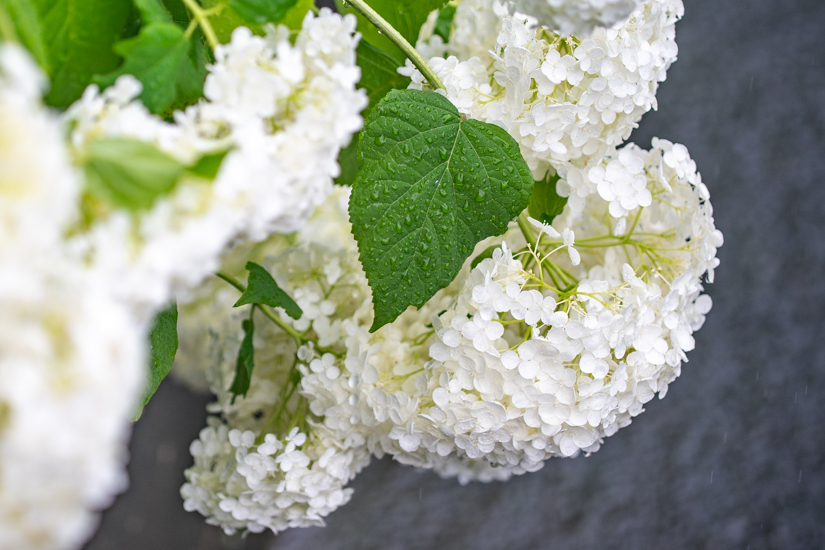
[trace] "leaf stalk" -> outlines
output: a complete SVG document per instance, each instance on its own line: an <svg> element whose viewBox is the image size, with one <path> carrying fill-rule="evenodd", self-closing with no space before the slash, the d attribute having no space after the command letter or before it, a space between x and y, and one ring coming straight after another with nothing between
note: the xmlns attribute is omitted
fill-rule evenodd
<svg viewBox="0 0 825 550"><path fill-rule="evenodd" d="M288 334L294 338L299 345L304 344L305 338L297 330L285 322L269 308L264 307L260 304L252 304L274 323ZM222 271L219 271L214 274L237 289L242 293L246 291L246 286L230 275Z"/></svg>
<svg viewBox="0 0 825 550"><path fill-rule="evenodd" d="M214 30L209 21L209 16L215 11L204 10L196 0L182 0L184 4L192 14L193 17L201 28L211 48L214 50L220 43Z"/></svg>

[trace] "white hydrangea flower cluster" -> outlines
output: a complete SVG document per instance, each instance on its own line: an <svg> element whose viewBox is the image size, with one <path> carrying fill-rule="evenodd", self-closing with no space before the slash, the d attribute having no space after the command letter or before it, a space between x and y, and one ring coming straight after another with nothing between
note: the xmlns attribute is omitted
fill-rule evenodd
<svg viewBox="0 0 825 550"><path fill-rule="evenodd" d="M597 451L603 439L628 424L657 392L663 398L669 383L679 376L686 352L694 348L692 333L701 326L712 302L702 293L701 276L712 278L723 236L714 226L708 192L694 166L670 143L658 139L649 153L631 144L623 149L643 162L647 187L653 197L651 206L634 208L631 227L618 235L605 220L608 201L590 201L585 213L570 212L556 224L575 228L581 252L581 265L552 255L566 245L555 230L537 223L550 238L523 261L514 258L506 247L476 268L466 282L455 306L441 316L437 340L429 350L435 363L428 367L429 385L421 397L420 438L428 453L482 459L514 473L537 470L547 458Z"/></svg>
<svg viewBox="0 0 825 550"><path fill-rule="evenodd" d="M1 45L0 50L0 158L0 220L0 254L7 257L18 255L22 261L31 249L54 246L61 240L62 233L77 215L75 205L79 191L79 181L68 160L59 123L41 104L42 91L47 85L46 78L24 50L13 45Z"/></svg>
<svg viewBox="0 0 825 550"><path fill-rule="evenodd" d="M629 16L631 12L641 4L641 0L511 0L513 8L519 12L536 18L541 25L564 36L575 35L585 36L591 33L595 27L611 27Z"/></svg>
<svg viewBox="0 0 825 550"><path fill-rule="evenodd" d="M331 383L342 377L345 343L355 319L366 319L370 311L369 288L358 264L346 217L346 190L340 188L319 211L291 245L286 237L276 236L257 248L257 252L305 313L297 322L283 314L281 318L311 339L299 347L282 331L256 315L254 382L246 396L236 398L229 390L234 378L240 339L238 328L247 311L230 308L237 296L207 284L216 293L201 299L182 311L181 338L184 342L189 335L210 334L209 354L193 349L198 360L208 362L206 375L218 400L208 408L224 420L213 417L190 448L196 463L186 472L187 482L181 489L187 511L199 511L212 524L221 526L226 532L271 530L276 533L289 527L323 525L323 517L348 501L353 491L344 487L369 461L370 454L360 433L344 434L328 429L316 414L320 398L306 389L317 377Z"/></svg>
<svg viewBox="0 0 825 550"><path fill-rule="evenodd" d="M425 59L436 57L454 56L460 60L468 60L473 57L481 58L489 66L492 62L488 52L494 48L496 39L500 31L502 18L508 14L507 6L496 0L463 0L457 5L453 20L449 40L445 43L442 37L434 34L438 11L433 11L420 30L416 48Z"/></svg>
<svg viewBox="0 0 825 550"><path fill-rule="evenodd" d="M323 9L318 16L308 13L293 45L286 27L270 27L266 37L253 36L244 26L233 31L231 43L218 46L204 88L206 100L175 114L172 124L150 114L138 100L141 84L129 76L120 77L113 87L101 92L93 85L67 113L73 147L80 158L87 143L103 137L123 137L149 142L184 164L190 164L202 155L228 151L214 182L186 175L169 196L157 201L150 210L137 216L113 210L77 240L85 256L120 283L123 296L151 313L172 296L193 287L218 266L221 253L235 239L261 240L274 232L295 232L332 190L332 178L338 175L337 155L363 123L359 113L367 104L365 92L354 88L361 75L354 58L359 35L354 34L356 19Z"/></svg>
<svg viewBox="0 0 825 550"><path fill-rule="evenodd" d="M406 312L395 322L370 335L368 319L349 324L345 368L337 367L332 378L321 369L305 375L301 390L314 401L310 408L339 439L363 438L374 455L390 454L402 463L433 469L443 476L457 476L460 481L501 479L541 468L547 458L597 451L603 439L630 423L656 393L663 397L694 344L691 334L701 326L712 302L702 293L701 276L712 278L723 236L715 229L707 190L682 146L657 139L648 153L631 144L614 156L631 155L642 163L651 204L632 208L630 226L617 233L610 219L611 201L593 199L584 212L568 211L557 223L561 231L534 221L543 240L522 260L515 257L507 243L523 248L525 240L512 230L499 250L419 310Z"/></svg>
<svg viewBox="0 0 825 550"><path fill-rule="evenodd" d="M0 45L0 238L0 329L0 370L4 379L0 402L0 548L67 548L80 544L94 526L96 515L89 510L103 508L127 483L124 468L129 423L145 382L145 339L150 317L175 294L181 296L219 265L220 256L235 239L261 240L274 231L295 231L332 190L332 178L338 174L337 154L362 124L359 113L366 104L365 93L354 89L361 73L355 63L355 20L322 9L319 15L308 14L293 44L286 29L273 27L263 39L239 28L228 45L219 47L206 84L206 100L176 115L173 123L151 115L139 101L140 83L127 75L102 93L93 85L60 119L41 106L41 90L48 82L24 51L12 45ZM103 138L124 138L147 142L188 167L203 155L228 151L214 183L190 174L149 210L135 214L111 209L94 209L91 226L82 216L82 176L71 162L84 163L88 144ZM301 448L330 479L317 479L306 517L322 516L348 495L339 488L348 480L348 463L364 459L353 454L312 454L320 436L315 435Z"/></svg>
<svg viewBox="0 0 825 550"><path fill-rule="evenodd" d="M347 473L337 477L336 492L366 463L368 454L393 456L396 460L466 482L499 480L541 468L548 458L597 451L603 439L630 423L656 393L663 397L694 344L692 335L702 324L712 302L701 292L704 273L711 280L722 235L715 229L707 190L683 146L656 139L650 152L630 144L601 163L608 166L614 157L633 167L640 161L650 202L628 208L628 226L617 232L610 213L613 199L593 197L578 211L569 208L553 227L534 221L519 226L539 246L530 246L514 227L498 250L416 311L410 308L395 321L370 335L371 309L369 288L355 258L355 244L348 238L338 241L310 236L314 232L348 235L344 204L339 197L327 204L324 225L312 222L289 247L271 240L268 247L279 252L266 262L304 310L306 319L280 318L312 336L312 342L296 348L283 333L265 333L255 345L267 358L255 375L250 395L233 403L228 389L239 344L239 313L225 330L219 316L211 324L219 360L210 367L213 391L219 396L211 411L223 413L225 424L214 419L191 449L196 460L182 491L189 510L197 510L226 529L279 530L291 525L311 525L318 519L305 505L315 496L296 490L278 511L271 504L286 490L280 465L290 437L304 434L317 445L289 448L307 454L299 462L310 469L330 447L346 457ZM301 375L294 393L305 408L303 432L274 431L265 419L283 400L289 364ZM264 457L259 449L268 440L280 445ZM322 512L328 513L340 502L334 498ZM232 297L221 298L227 310Z"/></svg>
<svg viewBox="0 0 825 550"><path fill-rule="evenodd" d="M584 167L591 159L598 159L627 139L643 114L656 106L655 92L678 52L675 40L675 23L683 16L682 0L649 0L635 10L627 20L610 29L598 28L586 38L575 36L564 37L537 27L535 20L516 14L483 19L486 25L495 25L497 40L482 46L475 43L480 37L489 37L493 32L475 30L480 18L472 16L477 12L494 13L492 0L468 0L458 7L450 42L446 46L447 58L433 57L429 63L445 84L447 96L463 114L504 127L519 144L524 158L538 179L551 168L563 174L572 166ZM423 89L428 86L422 75L409 64L403 71L413 78L410 88ZM467 40L461 26L466 24L474 31L467 48L461 41ZM465 58L452 53L466 51L473 56Z"/></svg>
<svg viewBox="0 0 825 550"><path fill-rule="evenodd" d="M108 281L98 279L66 250L64 235L75 219L80 183L66 153L60 121L41 105L41 90L47 81L26 52L13 45L0 45L0 380L0 522L0 549L16 550L68 548L82 543L95 526L96 516L90 510L103 508L128 483L123 468L127 453L128 418L132 415L143 380L144 327L134 319L127 307L113 297Z"/></svg>

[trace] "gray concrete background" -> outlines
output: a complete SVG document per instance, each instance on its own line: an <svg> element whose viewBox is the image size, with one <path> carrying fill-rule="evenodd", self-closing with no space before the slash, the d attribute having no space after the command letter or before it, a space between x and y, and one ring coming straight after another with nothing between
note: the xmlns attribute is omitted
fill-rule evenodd
<svg viewBox="0 0 825 550"><path fill-rule="evenodd" d="M226 539L195 514L184 513L177 492L190 459L186 449L203 424L205 400L167 381L136 426L132 442L131 487L104 516L102 527L86 550L349 549L721 549L825 549L825 189L825 0L685 0L686 16L676 29L681 55L659 91L659 112L647 114L632 139L646 148L654 135L687 144L711 191L717 224L726 236L716 283L708 288L715 305L684 370L663 401L654 400L634 423L613 437L593 457L550 461L542 471L502 483L463 486L386 461L376 461L353 482L354 500L330 516L327 527L287 531L278 537L252 536L246 540Z"/></svg>

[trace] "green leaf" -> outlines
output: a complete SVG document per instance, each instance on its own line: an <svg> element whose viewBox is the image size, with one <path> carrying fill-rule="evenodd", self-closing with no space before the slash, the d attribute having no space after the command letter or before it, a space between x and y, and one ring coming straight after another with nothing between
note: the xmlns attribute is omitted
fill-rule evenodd
<svg viewBox="0 0 825 550"><path fill-rule="evenodd" d="M357 148L359 141L359 134L354 134L349 145L341 150L339 154L338 161L341 171L340 175L335 180L335 185L351 186L355 180L358 170Z"/></svg>
<svg viewBox="0 0 825 550"><path fill-rule="evenodd" d="M35 5L31 0L0 0L0 35L2 39L10 41L17 40L29 51L44 71L49 72L49 63L42 28Z"/></svg>
<svg viewBox="0 0 825 550"><path fill-rule="evenodd" d="M357 48L357 62L362 71L359 87L366 90L370 101L368 110L378 104L387 93L393 89L406 89L410 82L410 78L397 73L398 64L391 56L362 39ZM369 112L365 111L364 116Z"/></svg>
<svg viewBox="0 0 825 550"><path fill-rule="evenodd" d="M161 312L155 318L149 337L150 348L149 367L151 376L148 387L144 390L144 396L139 410L133 420L134 422L141 416L143 409L157 390L160 384L170 371L175 357L178 346L177 324L178 314L176 303L172 304Z"/></svg>
<svg viewBox="0 0 825 550"><path fill-rule="evenodd" d="M409 78L399 74L396 70L398 63L390 56L362 39L357 47L357 62L362 71L362 75L358 87L366 90L369 98L368 108L362 113L365 118L371 109L392 89L406 89L410 82ZM355 135L348 147L342 149L338 160L341 167L341 175L335 180L338 185L352 185L358 170L357 147L359 136Z"/></svg>
<svg viewBox="0 0 825 550"><path fill-rule="evenodd" d="M140 12L142 21L146 25L153 23L169 23L173 22L172 15L160 0L133 0L134 4Z"/></svg>
<svg viewBox="0 0 825 550"><path fill-rule="evenodd" d="M205 155L198 160L193 166L188 169L188 172L205 179L212 180L216 177L223 160L229 151L228 150L212 154Z"/></svg>
<svg viewBox="0 0 825 550"><path fill-rule="evenodd" d="M229 4L220 12L220 16L211 18L210 20L219 40L223 43L228 43L235 28L239 26L247 26L254 34L261 35L265 33L262 25L243 16ZM300 30L306 13L315 6L313 0L297 0L280 19L270 21L275 23L285 25L292 30ZM224 0L202 0L203 7L207 9L222 4L226 5Z"/></svg>
<svg viewBox="0 0 825 550"><path fill-rule="evenodd" d="M551 224L554 218L562 213L568 199L567 197L561 197L557 194L556 185L559 180L559 176L548 172L547 176L541 180L535 181L530 204L528 208L528 214L532 217L547 224Z"/></svg>
<svg viewBox="0 0 825 550"><path fill-rule="evenodd" d="M263 24L269 22L278 22L284 17L289 9L296 4L297 0L229 0L229 6L248 22Z"/></svg>
<svg viewBox="0 0 825 550"><path fill-rule="evenodd" d="M254 367L254 348L253 344L254 326L251 314L250 318L242 322L242 327L244 335L238 354L236 365L236 374L230 389L234 396L232 400L234 402L235 397L239 395L245 396L250 388L251 378Z"/></svg>
<svg viewBox="0 0 825 550"><path fill-rule="evenodd" d="M452 4L449 4L440 10L437 17L433 34L441 37L445 43L449 41L452 25L456 11L456 6Z"/></svg>
<svg viewBox="0 0 825 550"><path fill-rule="evenodd" d="M269 273L261 266L253 262L247 262L246 268L249 272L247 287L233 307L237 307L248 304L261 304L273 307L282 307L289 316L297 320L304 314L301 309L288 294L281 289Z"/></svg>
<svg viewBox="0 0 825 550"><path fill-rule="evenodd" d="M187 26L190 20L190 16L182 0L163 0L163 4L166 9L171 15L173 22L185 27Z"/></svg>
<svg viewBox="0 0 825 550"><path fill-rule="evenodd" d="M188 104L198 99L202 93L203 81L206 75L200 75L190 54L192 45L179 26L170 21L149 23L143 27L137 37L119 42L115 47L115 51L124 57L125 61L121 67L105 76L95 78L95 82L103 86L109 86L121 75L130 74L139 79L144 86L140 98L147 108L156 113L163 113L176 103Z"/></svg>
<svg viewBox="0 0 825 550"><path fill-rule="evenodd" d="M353 232L359 246L360 258L373 291L375 315L372 331L392 321L410 305L421 306L436 292L450 283L477 243L487 237L503 233L509 224L527 205L534 181L515 141L502 128L475 120L464 120L449 100L433 91L395 90L389 93L371 113L362 132L359 151L360 170L353 187L350 209Z"/></svg>
<svg viewBox="0 0 825 550"><path fill-rule="evenodd" d="M129 210L149 209L158 197L172 190L178 179L185 169L184 165L160 151L152 145L141 141L117 138L95 140L88 145L85 172L88 192L92 197Z"/></svg>
<svg viewBox="0 0 825 550"><path fill-rule="evenodd" d="M119 65L120 58L113 50L113 46L121 37L126 26L130 21L132 6L130 0L33 0L37 6L45 40L51 79L51 90L45 101L55 107L64 108L80 97L87 85L91 83L93 75L109 73Z"/></svg>
<svg viewBox="0 0 825 550"><path fill-rule="evenodd" d="M369 5L377 12L410 43L414 46L417 42L421 26L425 23L430 12L441 9L446 4L446 0L369 0ZM341 0L335 0L341 13L355 13L358 19L358 31L362 33L364 39L396 59L399 65L403 65L406 57L391 40L379 32L377 28L357 12L348 6Z"/></svg>
<svg viewBox="0 0 825 550"><path fill-rule="evenodd" d="M300 30L304 19L307 13L315 7L314 0L299 0L297 2L278 23L285 25L292 30Z"/></svg>

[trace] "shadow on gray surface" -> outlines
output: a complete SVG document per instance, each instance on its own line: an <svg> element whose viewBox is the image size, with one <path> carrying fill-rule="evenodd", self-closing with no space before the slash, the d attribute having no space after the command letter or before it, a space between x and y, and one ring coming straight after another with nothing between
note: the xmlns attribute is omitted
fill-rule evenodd
<svg viewBox="0 0 825 550"><path fill-rule="evenodd" d="M686 18L676 27L681 56L658 93L659 112L647 114L632 139L645 148L653 135L686 144L711 190L717 224L726 237L716 284L708 286L715 303L686 366L664 401L654 400L633 424L613 437L593 457L550 461L542 471L502 483L463 486L383 460L375 462L353 482L354 499L328 518L328 527L290 530L274 538L274 550L309 549L587 549L809 549L825 547L825 396L825 281L825 3L820 0L685 0ZM186 449L203 423L205 401L167 382L136 427L132 445L132 487L105 515L100 532L86 550L211 549L220 547L219 530L205 526L199 516L183 512L177 492L190 459ZM271 539L250 537L245 548L264 548Z"/></svg>

